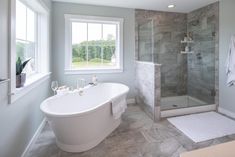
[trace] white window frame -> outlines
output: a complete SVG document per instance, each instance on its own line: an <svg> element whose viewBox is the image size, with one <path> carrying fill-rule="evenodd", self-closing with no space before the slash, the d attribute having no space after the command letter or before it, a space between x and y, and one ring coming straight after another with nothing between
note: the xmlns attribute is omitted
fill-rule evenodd
<svg viewBox="0 0 235 157"><path fill-rule="evenodd" d="M35 32L34 41L35 45L34 49L35 59L36 63L35 61L35 68L36 68L34 72L31 74L26 76L28 80L30 78L28 77L33 77L33 76L38 74L40 72L39 70L39 66L40 66L38 61L39 57L39 53L38 55L39 49L38 43L39 38L38 37L38 33L41 33L38 30L38 26L39 22L38 13L29 6L23 3L24 2L20 0L18 0L22 3L29 9L34 12L35 16L34 25L35 23L34 34ZM16 40L18 40L26 42L32 42L26 39L24 40L25 39L17 39L16 37ZM26 37L27 39L27 22L26 24ZM27 12L26 15L27 17Z"/></svg>
<svg viewBox="0 0 235 157"><path fill-rule="evenodd" d="M66 14L64 15L65 19L65 70L64 68L65 74L86 74L107 73L119 73L123 72L123 25L124 19L122 18L108 17L96 16L76 15L70 14ZM72 69L72 22L79 22L102 23L115 24L117 25L116 44L118 50L117 57L118 61L118 65L116 67L92 68L86 68Z"/></svg>
<svg viewBox="0 0 235 157"><path fill-rule="evenodd" d="M51 73L49 70L49 54L50 46L49 48L50 37L49 32L50 34L50 9L46 7L46 5L40 0L33 1L31 0L19 0L22 2L27 6L33 10L37 12L37 38L37 50L35 51L38 51L37 55L38 59L37 64L41 66L37 66L37 74L34 75L26 80L25 86L21 88L16 88L16 0L10 0L10 5L9 28L9 42L8 46L9 52L9 76L10 80L9 89L9 104L13 103L20 98L42 83L50 78Z"/></svg>

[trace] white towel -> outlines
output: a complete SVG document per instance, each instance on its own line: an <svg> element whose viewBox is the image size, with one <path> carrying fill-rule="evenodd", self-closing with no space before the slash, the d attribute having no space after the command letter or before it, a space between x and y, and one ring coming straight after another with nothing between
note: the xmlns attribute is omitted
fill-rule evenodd
<svg viewBox="0 0 235 157"><path fill-rule="evenodd" d="M227 81L227 85L229 86L233 86L235 83L235 36L234 34L231 38L231 42L229 47L229 51L226 63L226 69Z"/></svg>
<svg viewBox="0 0 235 157"><path fill-rule="evenodd" d="M127 107L126 96L127 95L122 95L118 97L113 99L112 102L112 112L114 119L117 119L121 117L122 113L124 113Z"/></svg>

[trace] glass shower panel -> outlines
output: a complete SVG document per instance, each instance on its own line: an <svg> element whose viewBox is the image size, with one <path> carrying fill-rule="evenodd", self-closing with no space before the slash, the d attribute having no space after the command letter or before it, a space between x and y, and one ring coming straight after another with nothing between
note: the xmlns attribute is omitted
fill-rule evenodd
<svg viewBox="0 0 235 157"><path fill-rule="evenodd" d="M186 14L172 13L160 13L154 22L154 42L155 47L154 54L155 61L159 64L161 64L161 97L172 97L183 96L187 94L187 55L181 55L182 48L181 41L184 37L184 35L187 31L187 18Z"/></svg>
<svg viewBox="0 0 235 157"><path fill-rule="evenodd" d="M200 105L209 104L214 104L215 102L215 94L216 96L215 89L215 57L216 47L215 49L216 41L216 34L218 33L216 30L216 25L215 27L216 21L215 16L211 16L204 19L202 17L202 21L207 21L207 22L202 28L199 24L199 26L195 26L189 25L187 30L191 31L194 37L194 44L192 45L192 49L194 53L188 56L188 95L191 97L196 99ZM189 107L193 105L189 103Z"/></svg>
<svg viewBox="0 0 235 157"><path fill-rule="evenodd" d="M152 35L153 31L153 24L152 20L147 20L138 26L138 49L139 47L138 59L139 61L152 62L153 62L153 39Z"/></svg>
<svg viewBox="0 0 235 157"><path fill-rule="evenodd" d="M159 15L163 21L154 21L154 38L155 52L157 60L157 63L162 64L161 71L161 110L165 110L201 106L215 104L215 98L216 94L215 87L215 77L216 63L216 57L217 51L216 46L218 43L218 12L216 4L209 9L207 7L197 10L186 15L174 13L165 15ZM190 37L194 41L184 41L185 37L189 40ZM172 18L177 15L178 20L173 21Z"/></svg>

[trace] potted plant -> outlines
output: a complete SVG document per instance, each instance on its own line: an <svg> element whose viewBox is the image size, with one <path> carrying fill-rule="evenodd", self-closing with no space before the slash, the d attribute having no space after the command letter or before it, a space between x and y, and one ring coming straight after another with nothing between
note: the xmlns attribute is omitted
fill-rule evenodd
<svg viewBox="0 0 235 157"><path fill-rule="evenodd" d="M16 62L16 88L19 88L24 86L26 79L26 73L22 73L23 70L27 64L31 59L29 59L25 61L22 63L21 59L19 56Z"/></svg>

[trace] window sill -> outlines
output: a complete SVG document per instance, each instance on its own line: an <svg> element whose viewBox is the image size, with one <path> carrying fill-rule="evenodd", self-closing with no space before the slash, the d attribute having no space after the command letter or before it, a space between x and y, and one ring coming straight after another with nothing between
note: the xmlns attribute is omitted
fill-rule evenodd
<svg viewBox="0 0 235 157"><path fill-rule="evenodd" d="M25 83L24 87L18 88L16 88L14 93L11 93L11 99L10 97L11 103L12 103L16 101L18 99L22 97L32 90L33 89L38 86L42 83L50 78L51 72L43 74L38 74L34 76L32 76L29 80L28 78L26 85Z"/></svg>
<svg viewBox="0 0 235 157"><path fill-rule="evenodd" d="M71 69L65 69L65 74L69 75L82 74L94 74L109 73L122 73L123 71L123 69L73 69L75 70Z"/></svg>

